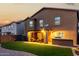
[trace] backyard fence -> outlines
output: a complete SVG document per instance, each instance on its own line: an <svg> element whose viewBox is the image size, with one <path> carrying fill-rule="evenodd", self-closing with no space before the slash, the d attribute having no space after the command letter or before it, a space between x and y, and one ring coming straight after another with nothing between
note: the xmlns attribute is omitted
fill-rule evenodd
<svg viewBox="0 0 79 59"><path fill-rule="evenodd" d="M15 41L16 40L16 36L12 35L2 35L4 36L0 36L0 41L1 43L6 42Z"/></svg>

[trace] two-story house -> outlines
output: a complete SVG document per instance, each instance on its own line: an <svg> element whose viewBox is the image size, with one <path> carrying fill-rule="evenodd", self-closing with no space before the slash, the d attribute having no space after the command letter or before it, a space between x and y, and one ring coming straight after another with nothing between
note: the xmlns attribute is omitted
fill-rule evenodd
<svg viewBox="0 0 79 59"><path fill-rule="evenodd" d="M1 34L4 35L16 35L17 33L16 29L17 31L17 26L16 22L12 22L12 23L5 25L1 27Z"/></svg>
<svg viewBox="0 0 79 59"><path fill-rule="evenodd" d="M24 38L26 38L24 34L25 24L24 25L25 21L29 18L28 17L25 19L17 22L13 22L5 25L1 27L1 35L12 35L16 36L16 40L18 41L27 40Z"/></svg>
<svg viewBox="0 0 79 59"><path fill-rule="evenodd" d="M64 45L69 45L69 46L73 45L77 45L78 40L77 39L77 23L78 17L77 16L78 12L77 14L78 11L77 10L69 9L55 8L43 8L37 12L29 18L25 24L26 28L25 29L25 33L27 33L28 41L31 42L39 42L51 44Z"/></svg>

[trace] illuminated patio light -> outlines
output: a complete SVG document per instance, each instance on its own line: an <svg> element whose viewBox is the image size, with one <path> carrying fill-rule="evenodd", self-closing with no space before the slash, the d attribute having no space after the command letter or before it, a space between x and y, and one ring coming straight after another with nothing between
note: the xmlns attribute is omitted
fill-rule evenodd
<svg viewBox="0 0 79 59"><path fill-rule="evenodd" d="M45 30L43 29L40 31L43 33L45 33Z"/></svg>

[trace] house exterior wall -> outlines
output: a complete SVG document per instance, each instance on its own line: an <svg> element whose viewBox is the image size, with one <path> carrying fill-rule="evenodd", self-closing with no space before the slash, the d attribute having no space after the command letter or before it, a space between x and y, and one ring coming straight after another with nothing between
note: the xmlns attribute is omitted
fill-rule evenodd
<svg viewBox="0 0 79 59"><path fill-rule="evenodd" d="M32 26L34 27L30 27L30 26L29 22L32 21L34 22L34 20L29 18L29 20L28 18L25 22L25 32L27 32L31 30L35 30L34 25Z"/></svg>
<svg viewBox="0 0 79 59"><path fill-rule="evenodd" d="M12 23L12 24L5 26L4 25L1 29L1 34L3 35L7 35L8 31L11 35L16 35L17 33L17 24L16 23Z"/></svg>
<svg viewBox="0 0 79 59"><path fill-rule="evenodd" d="M54 36L55 31L56 33L58 31L59 32L63 32L64 33L64 37L62 38L69 40L73 40L73 45L76 45L77 41L77 12L75 11L64 10L54 9L44 9L38 13L32 17L31 16L31 20L36 19L37 19L37 29L34 30L38 30L41 30L41 27L39 25L39 20L42 20L40 19L44 20L44 28L43 26L44 29L49 31L50 29L50 32L54 33L52 34L53 38ZM60 16L61 18L60 23L61 24L57 26L56 24L55 26L55 20L53 19L57 16ZM27 27L28 25L27 32L29 30L30 31L35 29L34 28L33 26L33 28L29 28L29 24L28 23L30 20L27 21ZM50 25L47 27L45 27L46 24ZM51 39L48 40L51 41Z"/></svg>
<svg viewBox="0 0 79 59"><path fill-rule="evenodd" d="M25 27L24 22L21 22L17 24L17 35L23 35L24 33L24 29Z"/></svg>
<svg viewBox="0 0 79 59"><path fill-rule="evenodd" d="M17 35L17 24L15 23L14 22L11 26L10 32L14 35Z"/></svg>
<svg viewBox="0 0 79 59"><path fill-rule="evenodd" d="M16 23L12 23L8 25L6 25L2 27L1 28L1 34L3 35L7 35L8 31L11 35L20 35L24 34L24 25L25 27L24 22L14 22Z"/></svg>

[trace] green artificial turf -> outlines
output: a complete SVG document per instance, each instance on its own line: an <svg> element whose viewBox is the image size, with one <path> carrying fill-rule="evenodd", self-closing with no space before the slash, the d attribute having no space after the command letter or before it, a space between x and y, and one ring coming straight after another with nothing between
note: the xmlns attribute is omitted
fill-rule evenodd
<svg viewBox="0 0 79 59"><path fill-rule="evenodd" d="M29 52L39 56L72 56L73 54L72 55L72 50L69 48L64 48L58 47L47 45L41 45L41 43L39 44L28 43L27 41L27 43L16 41L17 42L12 42L2 43L2 47L9 49L21 51Z"/></svg>

